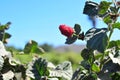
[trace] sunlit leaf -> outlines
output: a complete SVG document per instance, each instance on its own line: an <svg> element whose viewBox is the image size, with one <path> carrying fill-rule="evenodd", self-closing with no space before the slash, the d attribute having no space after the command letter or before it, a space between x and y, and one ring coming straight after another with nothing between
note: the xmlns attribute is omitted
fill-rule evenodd
<svg viewBox="0 0 120 80"><path fill-rule="evenodd" d="M37 42L36 42L32 40L26 44L24 49L24 53L31 53L35 46L36 47L38 45Z"/></svg>
<svg viewBox="0 0 120 80"><path fill-rule="evenodd" d="M108 48L116 47L117 50L120 49L120 40L115 40L117 41L110 41Z"/></svg>
<svg viewBox="0 0 120 80"><path fill-rule="evenodd" d="M108 39L107 34L106 34L108 30L106 29L108 28L104 28L98 29L93 28L89 30L88 30L85 35L85 39L87 42L87 48L89 48L93 50L96 50L102 53L104 52L108 43Z"/></svg>
<svg viewBox="0 0 120 80"><path fill-rule="evenodd" d="M11 23L12 22L8 22L4 25L0 25L0 30L5 30L9 29L9 27Z"/></svg>
<svg viewBox="0 0 120 80"><path fill-rule="evenodd" d="M5 56L7 57L10 56L9 52L7 51L6 50L4 45L2 41L0 41L0 56L6 57Z"/></svg>
<svg viewBox="0 0 120 80"><path fill-rule="evenodd" d="M104 18L103 21L107 24L111 23L112 21L110 17L111 16L108 16Z"/></svg>
<svg viewBox="0 0 120 80"><path fill-rule="evenodd" d="M100 5L99 6L99 14L103 14L108 11L108 9L112 3L110 2L105 1L101 1Z"/></svg>
<svg viewBox="0 0 120 80"><path fill-rule="evenodd" d="M112 48L111 48L107 50L109 53L109 57L111 58L112 62L120 65L120 50L116 50L116 48L114 47Z"/></svg>
<svg viewBox="0 0 120 80"><path fill-rule="evenodd" d="M32 40L26 44L24 49L24 53L44 53L44 50L37 45L39 44L35 41Z"/></svg>
<svg viewBox="0 0 120 80"><path fill-rule="evenodd" d="M111 26L114 28L116 28L120 30L120 22L116 22L118 23L115 23Z"/></svg>
<svg viewBox="0 0 120 80"><path fill-rule="evenodd" d="M3 78L3 80L12 80L14 78L14 74L13 71L9 70L11 71L5 72L7 73L2 74Z"/></svg>
<svg viewBox="0 0 120 80"><path fill-rule="evenodd" d="M97 64L93 64L92 66L92 70L95 72L100 72L100 69L98 65Z"/></svg>
<svg viewBox="0 0 120 80"><path fill-rule="evenodd" d="M43 77L41 76L49 76L49 72L47 68L47 61L45 59L41 58L37 58L33 59L33 61L29 63L28 68L26 72L26 75L33 79L38 80L39 80Z"/></svg>
<svg viewBox="0 0 120 80"><path fill-rule="evenodd" d="M102 54L98 53L95 55L95 59L97 60L101 58L102 56Z"/></svg>

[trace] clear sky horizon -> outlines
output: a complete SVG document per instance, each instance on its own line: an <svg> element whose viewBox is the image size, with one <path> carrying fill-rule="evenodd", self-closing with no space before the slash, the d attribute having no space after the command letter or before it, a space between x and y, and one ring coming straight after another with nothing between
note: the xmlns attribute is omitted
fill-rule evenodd
<svg viewBox="0 0 120 80"><path fill-rule="evenodd" d="M9 45L14 45L14 46L19 48L23 48L27 41L28 42L30 40L34 40L38 42L40 44L46 43L51 44L54 46L64 45L64 44L66 37L62 35L61 34L58 27L59 27L60 24L64 24L68 25L72 27L77 23L81 25L82 31L86 32L88 29L92 28L92 24L88 21L87 16L83 14L83 8L86 0L6 0L1 0L0 11L1 9L0 18L0 23L3 24L7 23L9 21L13 23L10 25L10 29L6 32L9 32L12 36L9 40L8 46ZM119 30L116 30L116 32L112 38L113 39L120 39L120 37L118 34L120 33ZM104 24L100 24L103 22L98 22L97 25L98 28L104 27L108 27ZM78 41L74 44L85 44L85 42L83 41Z"/></svg>

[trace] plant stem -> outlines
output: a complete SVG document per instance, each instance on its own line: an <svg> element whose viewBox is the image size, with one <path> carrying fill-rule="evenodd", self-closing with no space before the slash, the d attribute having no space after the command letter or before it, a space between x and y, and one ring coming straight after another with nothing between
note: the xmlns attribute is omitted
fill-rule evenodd
<svg viewBox="0 0 120 80"><path fill-rule="evenodd" d="M92 67L94 63L95 59L94 53L92 51L91 59L89 60L90 66L90 73L92 73Z"/></svg>
<svg viewBox="0 0 120 80"><path fill-rule="evenodd" d="M105 52L104 52L100 61L100 70L102 70L104 63Z"/></svg>
<svg viewBox="0 0 120 80"><path fill-rule="evenodd" d="M104 59L105 55L105 51L104 52L100 61L101 65L100 63L100 69L102 70L103 65L105 64ZM108 37L108 44L105 50L106 50L108 48L110 41L111 35L112 37L113 30L112 26L109 27L111 27L109 36Z"/></svg>

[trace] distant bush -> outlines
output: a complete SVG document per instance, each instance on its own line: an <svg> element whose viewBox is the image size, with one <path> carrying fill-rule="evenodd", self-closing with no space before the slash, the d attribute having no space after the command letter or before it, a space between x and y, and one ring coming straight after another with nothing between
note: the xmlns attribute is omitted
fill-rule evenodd
<svg viewBox="0 0 120 80"><path fill-rule="evenodd" d="M44 49L45 52L49 52L53 50L53 46L49 44L45 43L39 46Z"/></svg>

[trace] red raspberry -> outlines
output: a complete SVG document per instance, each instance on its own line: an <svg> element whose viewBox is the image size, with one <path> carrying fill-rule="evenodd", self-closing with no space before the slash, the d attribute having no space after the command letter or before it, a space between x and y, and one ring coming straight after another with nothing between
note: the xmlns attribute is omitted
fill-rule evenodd
<svg viewBox="0 0 120 80"><path fill-rule="evenodd" d="M63 24L59 26L59 28L61 32L61 34L66 35L64 36L71 37L73 35L74 31L74 29L69 26Z"/></svg>

